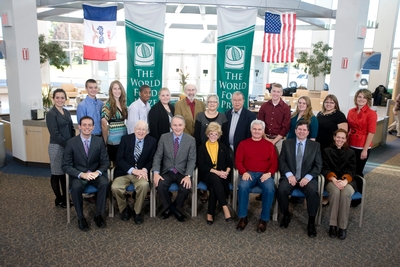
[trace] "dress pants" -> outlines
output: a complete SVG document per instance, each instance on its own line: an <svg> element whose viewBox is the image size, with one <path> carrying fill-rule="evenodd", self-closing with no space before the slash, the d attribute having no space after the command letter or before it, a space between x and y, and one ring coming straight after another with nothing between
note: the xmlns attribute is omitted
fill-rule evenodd
<svg viewBox="0 0 400 267"><path fill-rule="evenodd" d="M270 221L270 211L274 197L275 191L274 179L273 176L261 183L260 177L264 174L260 172L247 172L251 175L251 180L242 180L240 175L240 180L238 188L238 200L239 202L238 217L243 218L247 216L248 210L249 197L250 191L253 187L258 186L262 189L262 210L260 218L265 221Z"/></svg>
<svg viewBox="0 0 400 267"><path fill-rule="evenodd" d="M226 196L226 189L230 190L229 189L229 179L223 179L213 173L210 173L207 175L206 182L209 193L208 204L208 209L207 213L211 215L215 214L216 205L217 201L221 207L227 205Z"/></svg>
<svg viewBox="0 0 400 267"><path fill-rule="evenodd" d="M303 192L306 197L308 214L310 216L316 216L319 207L320 199L318 191L318 179L312 179L306 186L302 187L297 183L294 187L291 185L286 177L282 177L279 181L277 192L277 198L281 212L287 215L289 212L289 197L292 193L295 188L299 189Z"/></svg>
<svg viewBox="0 0 400 267"><path fill-rule="evenodd" d="M78 218L84 218L83 211L83 198L82 194L86 186L86 184L94 186L98 189L97 196L96 208L96 212L95 216L102 215L105 211L106 202L108 186L108 179L104 176L99 176L94 180L89 181L81 179L74 177L70 177L71 193L72 198L75 209L77 213Z"/></svg>
<svg viewBox="0 0 400 267"><path fill-rule="evenodd" d="M351 185L347 184L343 190L339 190L331 181L326 185L326 189L329 193L330 213L330 225L337 226L341 229L347 229L348 220L351 201L351 197L355 191Z"/></svg>
<svg viewBox="0 0 400 267"><path fill-rule="evenodd" d="M130 174L118 177L113 181L111 188L113 194L117 201L119 212L122 213L127 205L126 199L125 197L126 187L132 183L134 185L136 193L136 200L134 205L134 209L136 214L140 214L148 191L149 191L149 182L146 180L137 178L137 176Z"/></svg>
<svg viewBox="0 0 400 267"><path fill-rule="evenodd" d="M175 200L176 207L180 208L183 207L184 202L190 193L192 189L186 189L181 182L181 181L185 176L179 173L175 174L171 171L169 171L161 175L162 176L164 180L159 181L157 189L159 194L162 201L164 210L165 210L171 206L172 202L169 192L169 188L172 183L176 183L178 186L178 193Z"/></svg>
<svg viewBox="0 0 400 267"><path fill-rule="evenodd" d="M363 172L365 166L370 154L371 149L368 149L367 156L367 158L363 160L360 159L361 153L362 153L362 149L357 149L352 147L350 148L354 150L356 157L356 174L360 176L364 177Z"/></svg>

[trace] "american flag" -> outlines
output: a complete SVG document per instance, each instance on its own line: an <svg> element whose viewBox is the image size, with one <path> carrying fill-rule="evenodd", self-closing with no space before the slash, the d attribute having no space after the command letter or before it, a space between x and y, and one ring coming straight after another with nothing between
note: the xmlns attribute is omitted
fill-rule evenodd
<svg viewBox="0 0 400 267"><path fill-rule="evenodd" d="M262 62L281 63L294 62L294 47L296 24L296 14L292 13L274 14L269 12L265 12L265 17L264 40L262 58Z"/></svg>

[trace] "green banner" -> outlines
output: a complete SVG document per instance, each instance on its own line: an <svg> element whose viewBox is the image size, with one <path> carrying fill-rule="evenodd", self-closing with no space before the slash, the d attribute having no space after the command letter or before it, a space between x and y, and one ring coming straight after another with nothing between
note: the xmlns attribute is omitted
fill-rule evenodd
<svg viewBox="0 0 400 267"><path fill-rule="evenodd" d="M253 9L240 10L236 9L218 8L218 33L217 56L217 92L220 101L219 112L224 112L232 107L231 99L234 92L239 91L243 93L245 97L245 107L247 108L248 104L249 84L252 50L254 33L257 10Z"/></svg>
<svg viewBox="0 0 400 267"><path fill-rule="evenodd" d="M164 38L163 31L164 31L166 6L161 4L143 4L125 3L125 25L126 35L127 57L127 106L139 98L139 88L146 83L151 89L151 98L148 103L152 106L158 101L158 92L162 85L163 49Z"/></svg>

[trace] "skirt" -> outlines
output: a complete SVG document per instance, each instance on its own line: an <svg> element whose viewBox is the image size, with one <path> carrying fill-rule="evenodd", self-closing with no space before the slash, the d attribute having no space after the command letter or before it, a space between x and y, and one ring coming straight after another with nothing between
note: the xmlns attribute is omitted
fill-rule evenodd
<svg viewBox="0 0 400 267"><path fill-rule="evenodd" d="M51 174L54 175L63 175L64 173L64 171L62 169L62 163L63 159L64 149L63 147L57 144L54 144L50 143L48 147L48 151L50 160Z"/></svg>

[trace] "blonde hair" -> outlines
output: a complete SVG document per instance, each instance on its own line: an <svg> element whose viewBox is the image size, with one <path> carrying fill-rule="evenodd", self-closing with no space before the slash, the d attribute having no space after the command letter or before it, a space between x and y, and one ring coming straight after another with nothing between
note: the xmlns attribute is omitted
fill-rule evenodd
<svg viewBox="0 0 400 267"><path fill-rule="evenodd" d="M220 135L218 136L222 136L222 130L221 125L216 122L211 122L207 127L205 133L207 137L210 132L216 132Z"/></svg>
<svg viewBox="0 0 400 267"><path fill-rule="evenodd" d="M313 109L312 111L311 101L309 97L307 96L302 96L298 98L297 103L298 103L300 99L304 99L306 103L307 107L302 117L305 121L310 122L313 115ZM299 111L298 104L297 104L295 112L293 113L291 117L296 117L299 113Z"/></svg>
<svg viewBox="0 0 400 267"><path fill-rule="evenodd" d="M356 107L357 105L357 98L360 93L362 93L367 100L367 104L370 108L372 105L372 95L371 91L370 91L367 89L359 89L356 93L354 97L354 103Z"/></svg>

